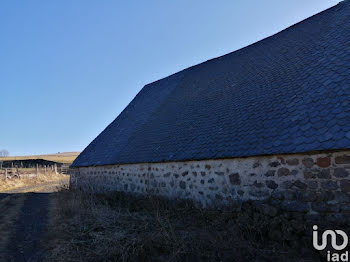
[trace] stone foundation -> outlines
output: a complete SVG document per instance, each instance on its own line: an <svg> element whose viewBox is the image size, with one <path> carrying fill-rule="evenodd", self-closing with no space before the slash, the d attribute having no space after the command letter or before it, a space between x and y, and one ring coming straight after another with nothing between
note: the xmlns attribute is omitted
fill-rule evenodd
<svg viewBox="0 0 350 262"><path fill-rule="evenodd" d="M288 212L300 212L310 217L322 215L331 219L345 219L350 212L350 151L329 152L316 154L300 154L213 160L178 162L133 164L75 168L71 170L71 186L97 192L120 191L135 194L152 194L167 197L173 199L190 199L204 207L217 207L237 205L245 201L255 201L268 203L268 205Z"/></svg>

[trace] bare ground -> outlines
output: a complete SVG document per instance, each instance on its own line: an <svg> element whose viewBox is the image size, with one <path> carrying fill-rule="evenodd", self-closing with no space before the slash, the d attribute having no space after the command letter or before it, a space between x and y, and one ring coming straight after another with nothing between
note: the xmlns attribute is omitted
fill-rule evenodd
<svg viewBox="0 0 350 262"><path fill-rule="evenodd" d="M42 241L47 233L47 221L48 219L47 214L49 197L47 193L28 193L24 202L22 208L12 229L11 235L5 251L4 256L6 261L43 261L43 256L44 250Z"/></svg>
<svg viewBox="0 0 350 262"><path fill-rule="evenodd" d="M2 188L7 188L0 193L0 261L43 261L43 255L45 248L42 242L47 234L49 199L49 193L55 192L64 185L68 184L68 176L56 175L58 176L42 177L39 179L19 179L10 181L12 183L4 184L9 181L3 181ZM29 193L31 192L46 192L44 193Z"/></svg>
<svg viewBox="0 0 350 262"><path fill-rule="evenodd" d="M11 236L12 230L11 230L16 222L18 216L24 203L25 197L21 195L0 194L0 233L1 231L0 238L0 261L7 261L3 258L5 257L6 248L9 243L9 240Z"/></svg>

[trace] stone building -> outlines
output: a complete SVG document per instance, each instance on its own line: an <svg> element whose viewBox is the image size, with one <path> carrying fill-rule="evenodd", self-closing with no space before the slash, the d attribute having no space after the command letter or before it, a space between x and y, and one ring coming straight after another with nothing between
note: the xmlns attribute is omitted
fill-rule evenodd
<svg viewBox="0 0 350 262"><path fill-rule="evenodd" d="M317 214L337 215L350 213L350 1L343 1L337 5L288 28L272 36L236 51L189 68L145 86L125 109L79 156L72 165L71 186L97 191L122 191L134 194L153 194L176 199L190 199L203 206L218 206L233 205L250 200L268 201L272 205L286 211L299 212L310 215Z"/></svg>

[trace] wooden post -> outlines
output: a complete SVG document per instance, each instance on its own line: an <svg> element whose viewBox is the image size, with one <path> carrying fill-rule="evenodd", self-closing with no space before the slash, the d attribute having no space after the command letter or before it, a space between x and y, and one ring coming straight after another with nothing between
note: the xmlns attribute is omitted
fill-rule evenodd
<svg viewBox="0 0 350 262"><path fill-rule="evenodd" d="M18 178L20 178L19 170L17 166L16 171Z"/></svg>
<svg viewBox="0 0 350 262"><path fill-rule="evenodd" d="M54 167L55 174L57 175L57 164L55 164Z"/></svg>
<svg viewBox="0 0 350 262"><path fill-rule="evenodd" d="M47 174L47 167L48 166L44 165L45 173L45 177Z"/></svg>
<svg viewBox="0 0 350 262"><path fill-rule="evenodd" d="M36 164L36 176L38 176L39 170L38 171L39 167L38 169L38 164Z"/></svg>
<svg viewBox="0 0 350 262"><path fill-rule="evenodd" d="M5 178L7 181L8 172L6 167L5 170Z"/></svg>

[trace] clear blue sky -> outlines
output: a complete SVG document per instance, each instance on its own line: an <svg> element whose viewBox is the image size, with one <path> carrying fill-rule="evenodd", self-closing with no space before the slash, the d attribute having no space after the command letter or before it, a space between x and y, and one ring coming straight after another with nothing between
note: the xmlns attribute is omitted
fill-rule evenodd
<svg viewBox="0 0 350 262"><path fill-rule="evenodd" d="M120 113L145 84L152 82L190 66L233 51L271 35L291 25L338 3L340 0L269 0L211 1L207 0L147 1L91 1L87 0L25 1L12 0L0 2L0 148L5 148L13 155L21 155L75 151L81 151Z"/></svg>

